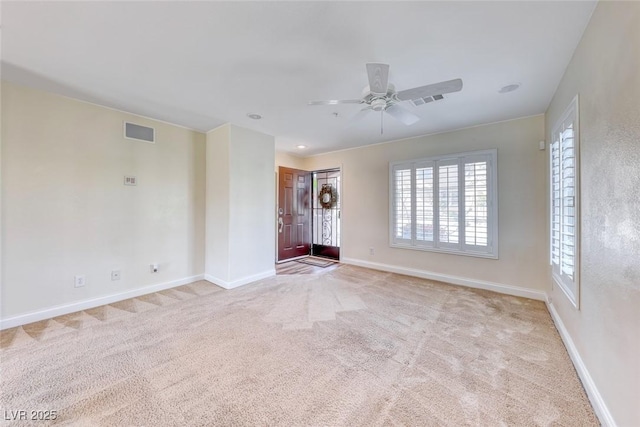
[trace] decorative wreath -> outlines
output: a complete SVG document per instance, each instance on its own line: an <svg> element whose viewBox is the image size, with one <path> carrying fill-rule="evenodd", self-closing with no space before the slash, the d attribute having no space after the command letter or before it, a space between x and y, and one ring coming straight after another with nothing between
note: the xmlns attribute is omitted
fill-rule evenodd
<svg viewBox="0 0 640 427"><path fill-rule="evenodd" d="M330 209L334 207L337 203L338 197L337 191L332 187L332 184L323 184L318 196L318 199L321 206L326 209Z"/></svg>

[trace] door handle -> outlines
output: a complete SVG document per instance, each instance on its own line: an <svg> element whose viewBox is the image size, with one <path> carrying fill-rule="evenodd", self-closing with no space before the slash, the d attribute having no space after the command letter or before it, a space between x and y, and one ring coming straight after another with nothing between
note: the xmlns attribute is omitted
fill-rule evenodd
<svg viewBox="0 0 640 427"><path fill-rule="evenodd" d="M278 232L281 233L282 233L284 224L283 221L283 220L280 216L278 219Z"/></svg>

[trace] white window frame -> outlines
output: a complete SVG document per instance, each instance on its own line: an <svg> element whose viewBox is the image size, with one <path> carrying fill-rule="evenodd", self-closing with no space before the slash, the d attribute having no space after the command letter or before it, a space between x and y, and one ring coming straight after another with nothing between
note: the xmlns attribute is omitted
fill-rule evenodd
<svg viewBox="0 0 640 427"><path fill-rule="evenodd" d="M467 152L403 161L390 162L389 167L389 241L391 247L398 248L445 253L485 258L498 259L499 255L498 246L498 182L497 149L489 149L479 151ZM466 245L465 239L464 202L465 198L464 185L464 165L475 160L487 161L487 247ZM459 231L457 244L439 242L439 196L438 167L452 164L458 164L458 217ZM416 240L416 168L433 166L433 207L433 241ZM395 233L396 220L395 199L395 171L411 169L411 218L412 230L410 239L402 238L396 238Z"/></svg>
<svg viewBox="0 0 640 427"><path fill-rule="evenodd" d="M549 160L549 216L549 260L551 267L553 284L559 287L576 309L580 310L580 142L579 109L579 97L576 95L553 128L550 141ZM559 264L553 263L554 203L554 196L553 179L554 171L553 162L554 144L560 144L561 134L570 122L573 122L574 138L574 207L574 232L573 279L562 272L560 264L562 263L562 244L560 244ZM563 217L564 201L560 205L561 210L559 224L563 224ZM564 199L561 193L560 200ZM561 146L558 152L562 152ZM558 185L562 188L562 182Z"/></svg>

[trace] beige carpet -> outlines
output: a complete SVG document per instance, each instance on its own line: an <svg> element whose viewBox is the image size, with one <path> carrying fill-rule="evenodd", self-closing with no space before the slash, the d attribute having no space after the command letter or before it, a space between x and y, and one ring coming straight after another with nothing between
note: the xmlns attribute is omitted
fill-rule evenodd
<svg viewBox="0 0 640 427"><path fill-rule="evenodd" d="M57 424L82 426L163 425L273 425L362 426L390 425L585 426L598 424L564 347L542 302L342 265L323 274L282 275L230 291L202 282L1 332L1 414L17 410L57 410ZM31 422L19 421L14 425L25 426Z"/></svg>

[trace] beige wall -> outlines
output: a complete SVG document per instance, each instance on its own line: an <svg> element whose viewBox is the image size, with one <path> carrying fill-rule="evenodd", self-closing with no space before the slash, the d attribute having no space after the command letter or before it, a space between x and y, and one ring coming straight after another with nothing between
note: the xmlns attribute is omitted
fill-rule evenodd
<svg viewBox="0 0 640 427"><path fill-rule="evenodd" d="M275 182L273 168L275 161L275 141L274 137L230 124L229 123L207 133L206 236L206 279L221 286L231 288L275 273L274 267L275 249L275 238L273 231L275 220Z"/></svg>
<svg viewBox="0 0 640 427"><path fill-rule="evenodd" d="M545 257L545 153L538 150L538 142L544 138L544 116L538 116L435 135L426 136L306 158L306 167L312 170L342 166L342 225L342 258L389 265L543 292L547 280ZM499 224L499 260L394 248L389 247L389 162L401 160L490 148L498 148ZM374 248L375 255L369 255L369 248Z"/></svg>
<svg viewBox="0 0 640 427"><path fill-rule="evenodd" d="M230 213L230 178L229 151L230 125L226 124L206 133L206 213L205 270L206 274L227 281L229 280L229 235L228 228Z"/></svg>
<svg viewBox="0 0 640 427"><path fill-rule="evenodd" d="M275 221L275 183L272 166L275 161L275 137L240 127L231 125L231 134L230 167L231 171L230 231L230 276L233 281L244 280L248 277L275 274L274 266L275 254L275 239L273 232Z"/></svg>
<svg viewBox="0 0 640 427"><path fill-rule="evenodd" d="M307 159L300 157L285 152L277 151L275 153L275 170L277 173L280 166L291 168L305 170Z"/></svg>
<svg viewBox="0 0 640 427"><path fill-rule="evenodd" d="M204 207L205 147L204 134L51 94L2 82L2 89L2 319L65 304L121 293L146 286L174 281L202 274L204 270ZM125 120L156 128L157 143L153 144L123 139L123 124ZM74 288L74 275L86 275L86 287ZM138 186L123 186L124 175L136 175ZM111 270L121 269L121 281L111 281ZM159 263L160 271L152 275L149 265L155 262Z"/></svg>
<svg viewBox="0 0 640 427"><path fill-rule="evenodd" d="M615 422L621 426L640 426L640 118L640 2L600 2L597 7L546 114L547 135L575 95L579 94L581 169L581 310L574 309L559 288L550 289L553 303Z"/></svg>

